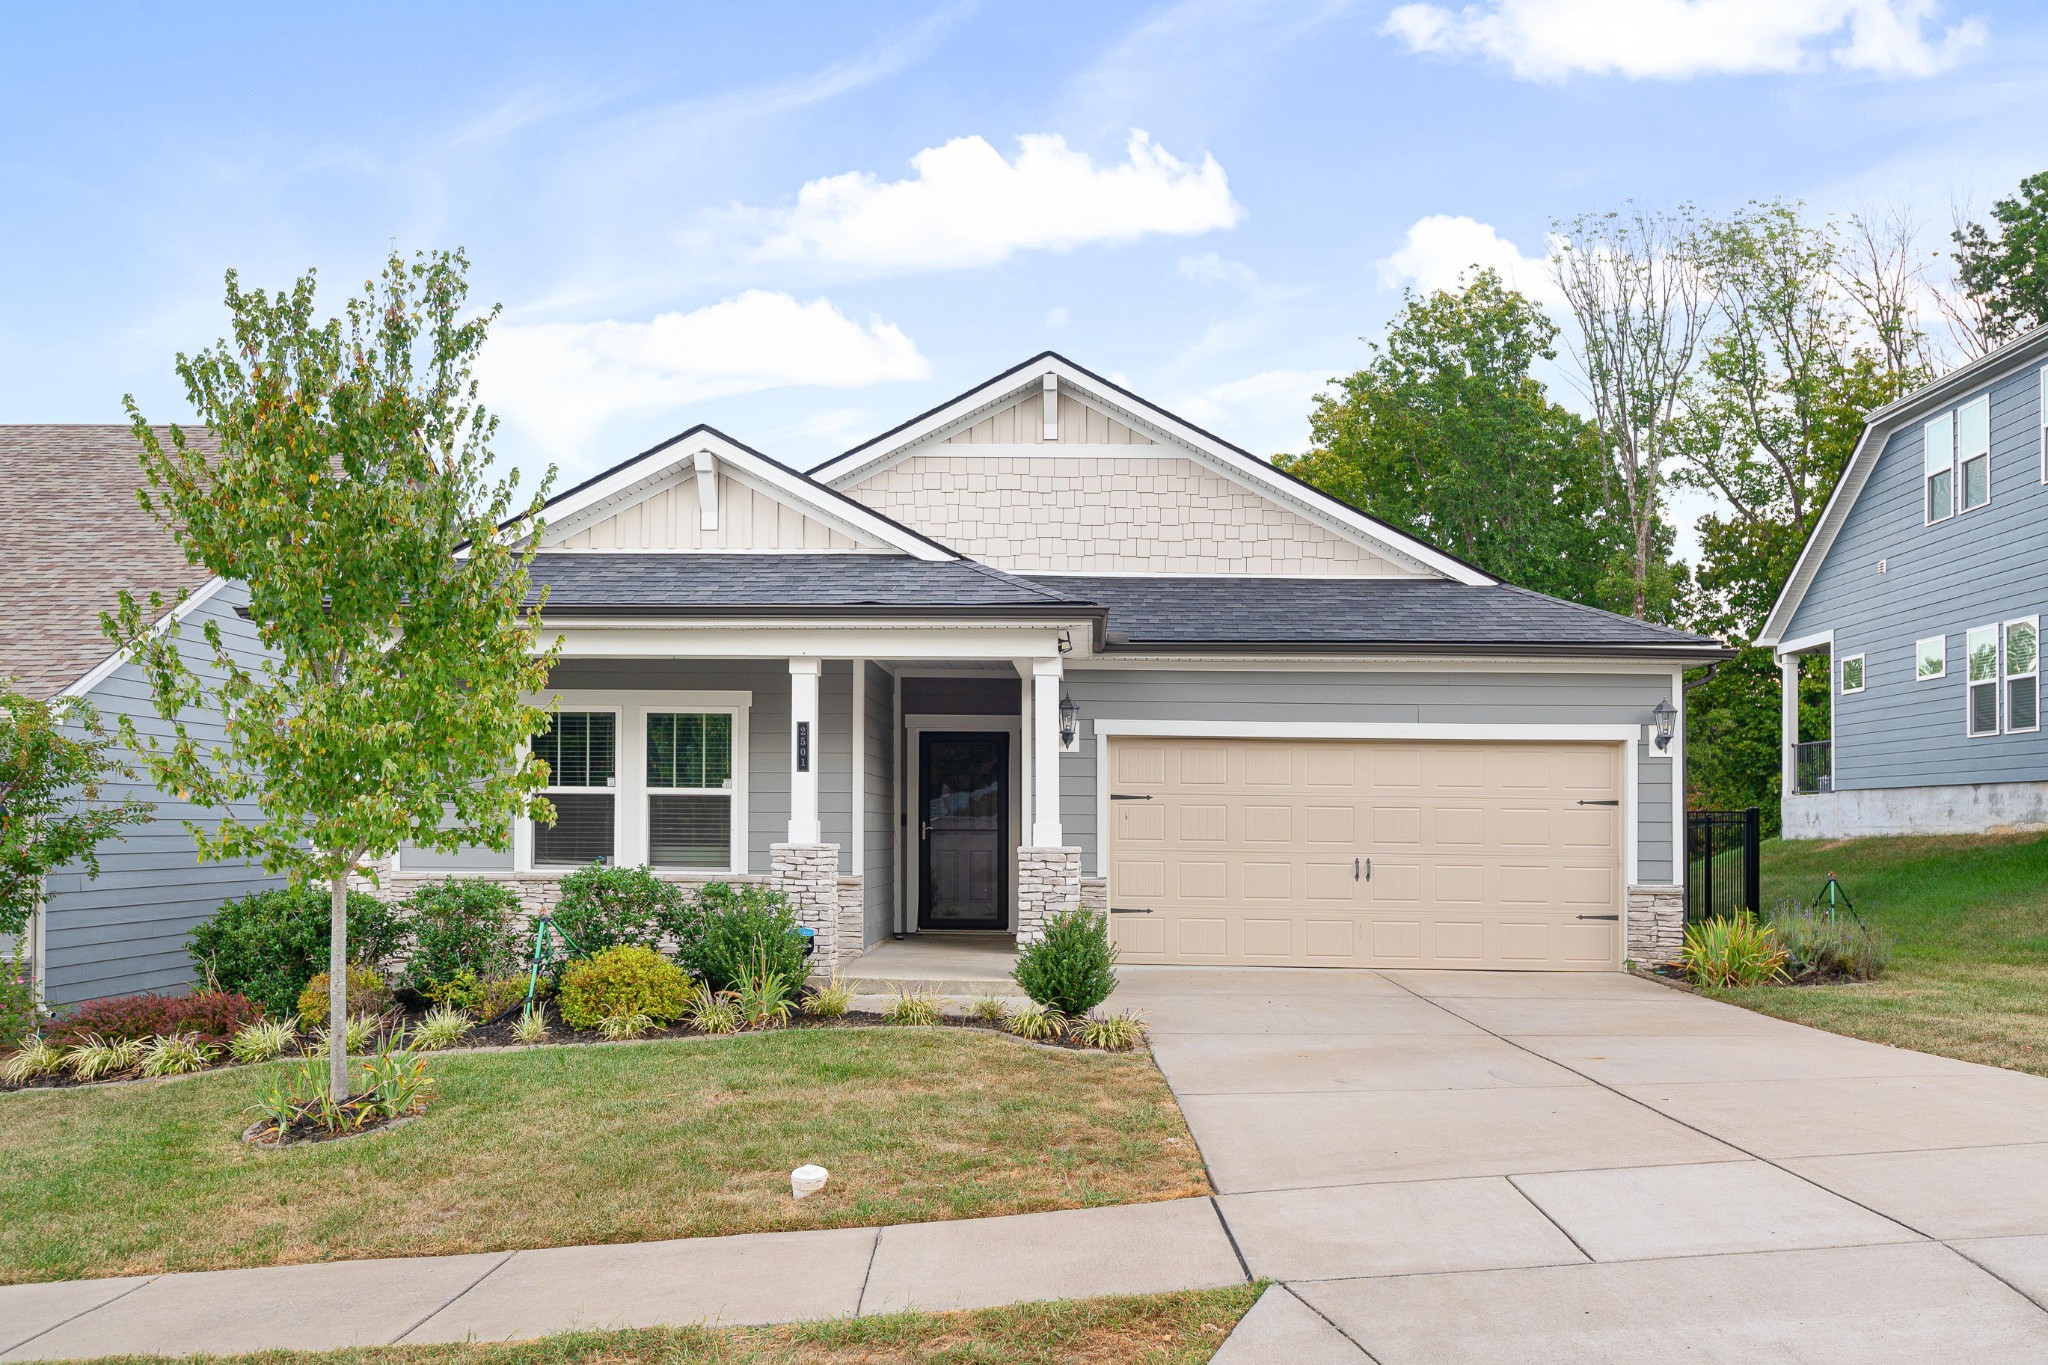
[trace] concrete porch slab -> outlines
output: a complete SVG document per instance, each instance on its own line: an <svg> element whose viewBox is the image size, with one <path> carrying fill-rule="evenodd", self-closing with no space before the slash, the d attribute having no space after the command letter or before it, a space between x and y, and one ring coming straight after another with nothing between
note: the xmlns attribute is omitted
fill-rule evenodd
<svg viewBox="0 0 2048 1365"><path fill-rule="evenodd" d="M1937 1238L1976 1238L2048 1234L2048 1143L1793 1159L1785 1166L1823 1186Z"/></svg>
<svg viewBox="0 0 2048 1365"><path fill-rule="evenodd" d="M1290 1281L1582 1263L1586 1259L1563 1233L1505 1179L1423 1181L1220 1196L1218 1202L1252 1274Z"/></svg>
<svg viewBox="0 0 2048 1365"><path fill-rule="evenodd" d="M1367 1357L1339 1331L1282 1286L1271 1286L1240 1322L1211 1360L1211 1365L1273 1365L1276 1361L1292 1365L1370 1365Z"/></svg>
<svg viewBox="0 0 2048 1365"><path fill-rule="evenodd" d="M1014 938L1008 935L918 934L881 942L844 966L838 975L841 983L853 987L857 993L885 995L896 989L962 996L992 994L1024 998L1011 976L1018 956Z"/></svg>
<svg viewBox="0 0 2048 1365"><path fill-rule="evenodd" d="M1717 1082L1616 1087L1660 1111L1768 1159L2034 1143L2048 1135L2048 1087L2032 1076L1978 1068L1967 1074L1788 1081Z"/></svg>
<svg viewBox="0 0 2048 1365"><path fill-rule="evenodd" d="M1434 1090L1591 1084L1572 1072L1507 1043L1476 1032L1470 1035L1393 1034L1369 1035L1162 1034L1153 1040L1153 1053L1177 1095L1364 1090Z"/></svg>
<svg viewBox="0 0 2048 1365"><path fill-rule="evenodd" d="M2048 1358L2048 1317L1997 1279L1943 1246L1920 1245L1753 1254L1314 1283L1295 1290L1383 1365L1454 1361L1466 1365L1638 1365L1645 1361L1804 1362L1819 1365L1921 1365L1930 1361L1969 1360L1975 1365L2019 1365Z"/></svg>
<svg viewBox="0 0 2048 1365"><path fill-rule="evenodd" d="M1966 1075L1981 1070L1970 1063L1802 1029L1797 1036L1774 1037L1764 1046L1755 1035L1729 1034L1692 1037L1609 1035L1578 1036L1520 1035L1517 1044L1603 1084L1620 1086L1694 1082L1833 1079L1875 1076Z"/></svg>
<svg viewBox="0 0 2048 1365"><path fill-rule="evenodd" d="M0 1286L0 1358L36 1336L110 1302L148 1283L151 1277L120 1277L103 1279L37 1283Z"/></svg>
<svg viewBox="0 0 2048 1365"><path fill-rule="evenodd" d="M1692 1165L1521 1175L1512 1182L1595 1260L1605 1261L1882 1244L1923 1240L1912 1231L1766 1163L1743 1161Z"/></svg>

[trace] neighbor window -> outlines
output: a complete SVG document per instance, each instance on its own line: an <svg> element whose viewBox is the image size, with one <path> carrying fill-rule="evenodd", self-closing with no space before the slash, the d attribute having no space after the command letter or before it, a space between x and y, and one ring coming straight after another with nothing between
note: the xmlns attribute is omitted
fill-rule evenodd
<svg viewBox="0 0 2048 1365"><path fill-rule="evenodd" d="M1924 459L1925 516L1928 523L1940 522L1953 514L1954 414L1945 414L1924 425Z"/></svg>
<svg viewBox="0 0 2048 1365"><path fill-rule="evenodd" d="M1844 693L1854 693L1864 691L1865 679L1865 656L1861 654L1843 657L1840 662L1840 690Z"/></svg>
<svg viewBox="0 0 2048 1365"><path fill-rule="evenodd" d="M545 793L557 816L552 824L533 824L533 859L535 866L578 866L614 857L617 713L609 711L564 711L556 713L549 728L531 740L532 753L549 764L549 777Z"/></svg>
<svg viewBox="0 0 2048 1365"><path fill-rule="evenodd" d="M734 715L727 712L650 712L647 716L646 771L649 864L658 868L719 870L733 867L732 839L734 824L733 748Z"/></svg>
<svg viewBox="0 0 2048 1365"><path fill-rule="evenodd" d="M1968 630L1966 636L1967 684L1967 733L1972 736L1993 735L1999 731L1999 627L1988 625Z"/></svg>
<svg viewBox="0 0 2048 1365"><path fill-rule="evenodd" d="M1956 449L1960 473L1961 510L1968 511L1987 505L1990 500L1990 444L1989 397L1985 395L1961 406L1956 412Z"/></svg>
<svg viewBox="0 0 2048 1365"><path fill-rule="evenodd" d="M1942 678L1945 674L1946 648L1946 635L1938 635L1916 641L1916 679L1923 680Z"/></svg>
<svg viewBox="0 0 2048 1365"><path fill-rule="evenodd" d="M2004 623L2005 728L2009 732L2026 732L2039 730L2038 697L2038 617L2026 617Z"/></svg>

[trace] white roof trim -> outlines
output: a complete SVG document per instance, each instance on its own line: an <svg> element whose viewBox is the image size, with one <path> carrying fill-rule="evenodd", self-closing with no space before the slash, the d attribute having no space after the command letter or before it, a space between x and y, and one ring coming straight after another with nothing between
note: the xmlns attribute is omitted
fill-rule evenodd
<svg viewBox="0 0 2048 1365"><path fill-rule="evenodd" d="M813 517L857 539L866 539L922 560L938 562L961 558L956 553L900 525L847 496L746 447L710 427L695 427L551 500L543 511L550 534L585 520L601 517L648 493L667 481L696 476L696 454L709 451L725 472L770 492Z"/></svg>
<svg viewBox="0 0 2048 1365"><path fill-rule="evenodd" d="M219 592L228 580L215 576L196 588L179 604L155 623L146 634L145 639L165 632L173 622L180 622ZM85 698L123 664L129 661L129 651L121 650L110 655L56 695L60 698Z"/></svg>
<svg viewBox="0 0 2048 1365"><path fill-rule="evenodd" d="M1200 456L1221 473L1248 484L1280 504L1345 535L1398 562L1465 584L1490 585L1498 580L1279 471L1267 461L1194 426L1052 353L1032 359L877 439L813 468L811 476L838 489L906 457L913 450L1041 388L1048 375L1107 413Z"/></svg>
<svg viewBox="0 0 2048 1365"><path fill-rule="evenodd" d="M1767 619L1752 643L1758 647L1778 646L1893 433L1928 411L1943 406L1978 386L1993 383L2003 369L2039 362L2048 350L2048 326L2043 326L1870 414L1841 476Z"/></svg>

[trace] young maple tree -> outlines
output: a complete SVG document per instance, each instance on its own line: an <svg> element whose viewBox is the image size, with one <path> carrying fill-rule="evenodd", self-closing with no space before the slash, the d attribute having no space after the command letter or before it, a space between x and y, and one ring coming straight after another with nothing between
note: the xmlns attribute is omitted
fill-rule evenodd
<svg viewBox="0 0 2048 1365"><path fill-rule="evenodd" d="M141 737L124 717L121 733L161 787L221 813L212 830L187 822L203 859L245 858L331 891L330 1083L337 1101L349 1093L344 1039L347 878L406 843L445 851L469 843L505 849L516 816L552 817L540 790L546 769L521 748L546 716L524 697L543 688L554 653L539 641L538 605L523 611L547 481L522 503L516 473L494 478L490 445L497 423L479 404L472 369L496 310L464 319L467 258L459 251L394 255L338 318L316 318L314 273L282 292L244 291L231 270L225 283L234 336L175 364L213 449L204 450L173 425L167 442L127 398L146 482L139 499L198 565L248 588L247 616L270 656L253 666L237 657L213 620L204 629L211 669L188 667L176 623L152 630L168 604L154 598L147 613L127 594L103 626L145 669L170 738ZM225 744L198 743L179 718L193 708L211 708L225 724Z"/></svg>

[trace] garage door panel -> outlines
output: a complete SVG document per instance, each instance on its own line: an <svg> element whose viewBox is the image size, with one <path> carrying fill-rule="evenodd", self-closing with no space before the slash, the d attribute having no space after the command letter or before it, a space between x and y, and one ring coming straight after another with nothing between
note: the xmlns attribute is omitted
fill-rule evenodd
<svg viewBox="0 0 2048 1365"><path fill-rule="evenodd" d="M1188 803L1180 805L1178 811L1179 837L1184 843L1222 843L1227 837L1227 807L1220 803Z"/></svg>
<svg viewBox="0 0 2048 1365"><path fill-rule="evenodd" d="M1283 918L1248 918L1243 921L1244 949L1247 956L1286 959L1294 956L1293 922Z"/></svg>
<svg viewBox="0 0 2048 1365"><path fill-rule="evenodd" d="M1246 843L1287 845L1294 843L1299 836L1300 825L1295 818L1293 806L1262 801L1243 806L1243 838Z"/></svg>

